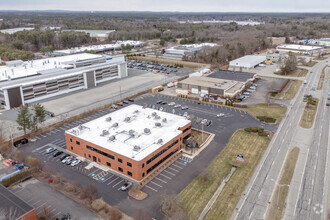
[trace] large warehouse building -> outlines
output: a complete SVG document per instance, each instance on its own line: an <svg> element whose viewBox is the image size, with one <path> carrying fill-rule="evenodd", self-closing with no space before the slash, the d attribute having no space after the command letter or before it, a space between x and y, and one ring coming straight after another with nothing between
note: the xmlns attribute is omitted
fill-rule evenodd
<svg viewBox="0 0 330 220"><path fill-rule="evenodd" d="M246 70L250 70L254 68L265 61L266 60L266 56L252 55L247 55L234 60L233 60L229 62L229 69L234 70L241 71Z"/></svg>
<svg viewBox="0 0 330 220"><path fill-rule="evenodd" d="M96 87L100 83L119 78L127 77L127 67L124 56L118 56L112 57L85 53L81 54L36 60L24 62L20 60L6 62L6 66L0 66L0 105L8 109L29 103L78 90Z"/></svg>
<svg viewBox="0 0 330 220"><path fill-rule="evenodd" d="M242 93L246 86L251 85L255 79L255 73L239 72L225 70L221 70L210 74L206 76L193 76L179 82L177 87L179 91L186 90L190 92L188 93L194 94L198 94L202 96L208 95L208 94L221 97L228 98L233 98L238 95Z"/></svg>
<svg viewBox="0 0 330 220"><path fill-rule="evenodd" d="M66 140L67 150L106 167L135 180L140 181L150 174L156 168L181 150L183 139L189 137L191 132L191 122L184 117L148 108L133 104L104 116L69 130L65 132Z"/></svg>
<svg viewBox="0 0 330 220"><path fill-rule="evenodd" d="M194 53L200 50L204 47L213 47L218 45L214 43L202 43L200 44L182 45L173 47L166 49L165 48L165 53L168 54L181 55L185 55L189 54Z"/></svg>
<svg viewBox="0 0 330 220"><path fill-rule="evenodd" d="M292 44L288 45L284 45L278 46L277 47L276 49L279 51L290 52L296 53L300 53L308 55L313 55L317 54L322 51L323 48L319 46L315 46L301 45L297 45Z"/></svg>

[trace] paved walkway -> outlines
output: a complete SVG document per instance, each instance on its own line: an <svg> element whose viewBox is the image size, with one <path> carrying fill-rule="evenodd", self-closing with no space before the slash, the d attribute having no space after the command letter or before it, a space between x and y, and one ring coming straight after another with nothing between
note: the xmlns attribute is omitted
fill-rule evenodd
<svg viewBox="0 0 330 220"><path fill-rule="evenodd" d="M232 167L230 173L225 177L216 191L204 209L198 218L198 220L203 220L206 215L213 205L221 192L226 184L227 182L235 171L237 169L234 167Z"/></svg>

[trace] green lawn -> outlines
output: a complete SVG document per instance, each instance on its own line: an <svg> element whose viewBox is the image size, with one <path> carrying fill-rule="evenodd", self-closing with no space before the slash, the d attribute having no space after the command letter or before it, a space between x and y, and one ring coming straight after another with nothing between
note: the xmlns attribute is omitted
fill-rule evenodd
<svg viewBox="0 0 330 220"><path fill-rule="evenodd" d="M272 104L262 103L264 104L260 104L250 105L248 106L247 111L251 114L256 117L259 116L265 116L275 118L276 120L280 118L280 117L284 115L287 109L285 106L282 106L278 104Z"/></svg>
<svg viewBox="0 0 330 220"><path fill-rule="evenodd" d="M209 180L206 183L200 175L196 178L177 196L176 201L179 206L183 209L186 214L188 219L195 220L200 214L219 186L223 177L231 170L231 164L238 163L231 160L238 154L243 154L247 163L240 164L236 164L240 166L235 172L209 212L206 217L206 219L228 219L236 205L245 187L253 173L253 172L269 143L269 138L240 130L239 129L231 138L229 142L222 152L216 157L206 169L210 174Z"/></svg>
<svg viewBox="0 0 330 220"><path fill-rule="evenodd" d="M304 128L311 128L313 125L317 109L319 101L319 99L315 98L312 99L317 103L314 105L308 105L307 102L302 116L300 122L300 126Z"/></svg>
<svg viewBox="0 0 330 220"><path fill-rule="evenodd" d="M307 69L299 68L297 68L294 72L287 74L282 74L279 72L274 72L274 74L279 75L285 76L296 77L305 77L307 75L308 71Z"/></svg>
<svg viewBox="0 0 330 220"><path fill-rule="evenodd" d="M290 80L289 86L287 90L286 88L282 93L279 93L272 97L276 99L291 100L293 98L294 98L302 83L302 81L298 80Z"/></svg>

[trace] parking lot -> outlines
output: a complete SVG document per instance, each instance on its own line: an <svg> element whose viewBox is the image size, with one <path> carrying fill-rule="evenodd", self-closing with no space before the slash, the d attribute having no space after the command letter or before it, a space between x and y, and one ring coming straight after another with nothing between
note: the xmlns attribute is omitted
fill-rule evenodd
<svg viewBox="0 0 330 220"><path fill-rule="evenodd" d="M100 219L97 215L87 209L83 207L79 204L60 193L52 189L50 186L35 179L30 179L26 181L15 185L9 188L10 190L36 210L37 215L43 212L44 207L51 212L52 216L50 219L60 218L62 214L70 213L72 219Z"/></svg>
<svg viewBox="0 0 330 220"><path fill-rule="evenodd" d="M127 63L127 67L131 69L135 69L144 70L150 72L159 73L163 73L167 74L180 72L182 71L181 68L178 67L173 65L159 64L144 61L128 60Z"/></svg>

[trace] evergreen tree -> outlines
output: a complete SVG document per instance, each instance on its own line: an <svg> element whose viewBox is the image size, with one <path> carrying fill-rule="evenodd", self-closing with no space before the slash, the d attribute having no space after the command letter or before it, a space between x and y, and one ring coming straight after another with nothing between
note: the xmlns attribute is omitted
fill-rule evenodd
<svg viewBox="0 0 330 220"><path fill-rule="evenodd" d="M17 119L16 121L19 126L17 127L19 130L23 130L25 135L26 135L26 131L31 128L31 115L28 110L28 106L25 106L21 105L18 112Z"/></svg>
<svg viewBox="0 0 330 220"><path fill-rule="evenodd" d="M44 122L45 120L46 111L45 110L43 105L42 107L42 105L38 103L39 104L35 104L33 107L35 114L34 118L33 116L33 120L34 124L33 122L34 127L32 127L36 130L38 129L38 125Z"/></svg>

